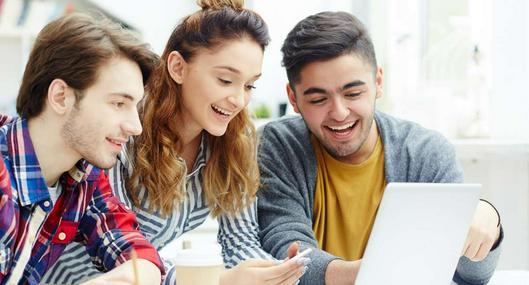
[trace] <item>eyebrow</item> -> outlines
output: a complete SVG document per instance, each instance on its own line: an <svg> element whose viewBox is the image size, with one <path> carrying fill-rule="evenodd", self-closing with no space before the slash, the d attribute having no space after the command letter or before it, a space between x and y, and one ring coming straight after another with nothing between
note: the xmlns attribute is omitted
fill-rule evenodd
<svg viewBox="0 0 529 285"><path fill-rule="evenodd" d="M114 93L110 93L111 96L115 96L124 97L126 99L131 100L129 101L134 101L134 97L132 95L125 93L118 92Z"/></svg>
<svg viewBox="0 0 529 285"><path fill-rule="evenodd" d="M229 66L225 66L224 65L220 66L216 66L213 68L220 69L224 69L236 74L241 74L241 72L237 69L233 67ZM263 74L261 73L258 74L253 77L254 78L258 78Z"/></svg>
<svg viewBox="0 0 529 285"><path fill-rule="evenodd" d="M307 89L303 92L303 95L322 94L326 94L329 93L325 89L317 87L311 87Z"/></svg>
<svg viewBox="0 0 529 285"><path fill-rule="evenodd" d="M350 82L342 86L341 91L354 87L365 85L366 83L360 80L357 80Z"/></svg>
<svg viewBox="0 0 529 285"><path fill-rule="evenodd" d="M303 92L303 95L322 94L329 94L329 93L326 89L318 87L310 87ZM357 80L350 82L343 85L339 90L339 91L343 91L348 89L354 87L365 85L365 82L364 82L360 80Z"/></svg>

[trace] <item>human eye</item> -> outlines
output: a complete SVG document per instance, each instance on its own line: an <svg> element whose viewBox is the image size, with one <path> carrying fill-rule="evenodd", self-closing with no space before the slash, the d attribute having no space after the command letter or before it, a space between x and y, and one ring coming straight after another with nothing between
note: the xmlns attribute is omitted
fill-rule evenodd
<svg viewBox="0 0 529 285"><path fill-rule="evenodd" d="M350 98L355 98L360 96L363 92L364 91L360 91L356 90L358 91L352 91L344 92L344 96Z"/></svg>
<svg viewBox="0 0 529 285"><path fill-rule="evenodd" d="M121 109L125 106L125 102L121 101L113 101L112 104L115 109Z"/></svg>
<svg viewBox="0 0 529 285"><path fill-rule="evenodd" d="M228 85L232 83L232 81L224 79L219 77L218 79L221 84L224 85Z"/></svg>
<svg viewBox="0 0 529 285"><path fill-rule="evenodd" d="M256 89L255 85L251 84L246 84L248 85L245 85L246 90L250 91Z"/></svg>
<svg viewBox="0 0 529 285"><path fill-rule="evenodd" d="M323 104L321 103L325 102L326 98L315 98L317 99L313 99L309 101L309 103L314 105Z"/></svg>

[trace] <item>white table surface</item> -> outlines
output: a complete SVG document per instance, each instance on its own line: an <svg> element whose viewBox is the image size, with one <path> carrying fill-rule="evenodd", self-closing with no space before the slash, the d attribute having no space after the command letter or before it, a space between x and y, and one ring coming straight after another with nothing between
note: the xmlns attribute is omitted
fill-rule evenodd
<svg viewBox="0 0 529 285"><path fill-rule="evenodd" d="M489 285L529 285L529 271L521 270L509 270L501 271L501 270L496 272L489 283Z"/></svg>

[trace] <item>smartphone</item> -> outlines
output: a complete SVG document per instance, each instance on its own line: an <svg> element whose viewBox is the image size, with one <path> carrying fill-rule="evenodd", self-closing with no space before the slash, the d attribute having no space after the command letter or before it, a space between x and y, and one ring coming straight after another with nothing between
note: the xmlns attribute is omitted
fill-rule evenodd
<svg viewBox="0 0 529 285"><path fill-rule="evenodd" d="M312 251L312 248L308 248L294 256L292 259L298 259L307 255Z"/></svg>

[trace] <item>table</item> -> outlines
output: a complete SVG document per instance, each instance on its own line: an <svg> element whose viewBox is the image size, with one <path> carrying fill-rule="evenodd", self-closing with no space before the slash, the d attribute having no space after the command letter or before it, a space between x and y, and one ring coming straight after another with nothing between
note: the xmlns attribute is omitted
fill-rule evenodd
<svg viewBox="0 0 529 285"><path fill-rule="evenodd" d="M488 285L520 285L529 284L529 271L523 270L500 270L496 271Z"/></svg>

